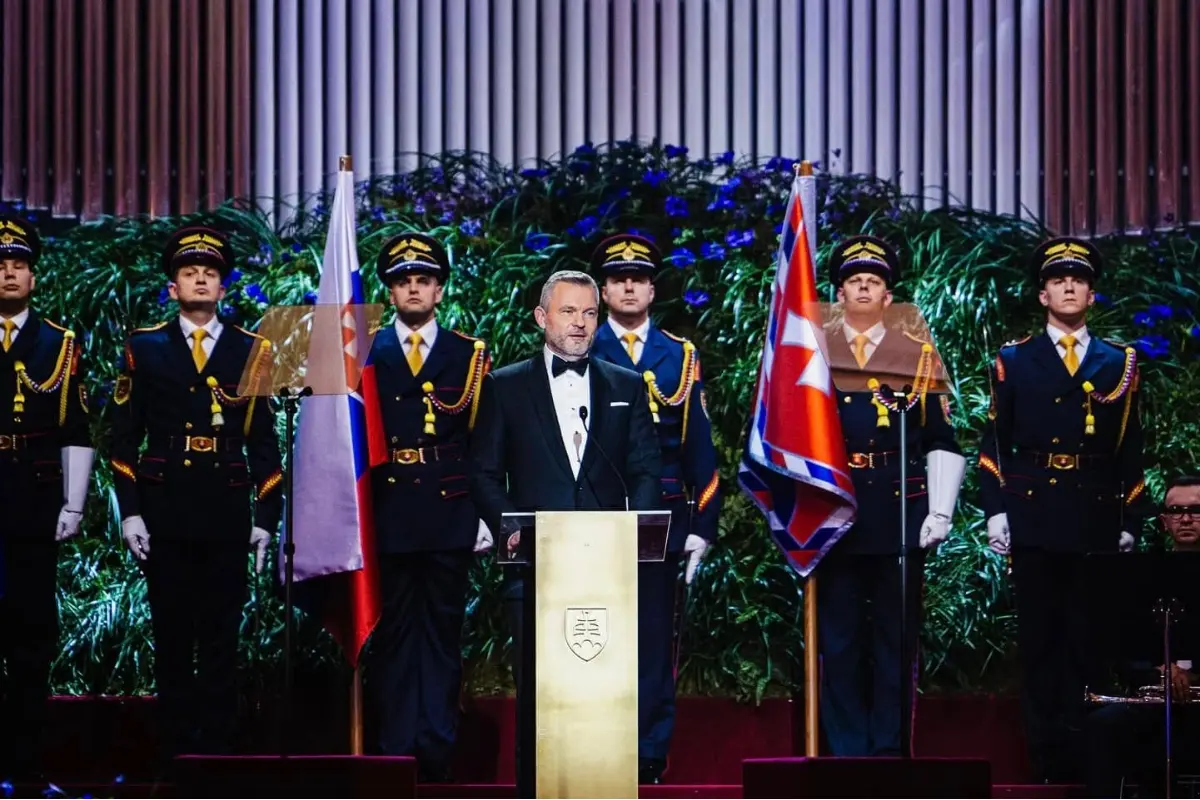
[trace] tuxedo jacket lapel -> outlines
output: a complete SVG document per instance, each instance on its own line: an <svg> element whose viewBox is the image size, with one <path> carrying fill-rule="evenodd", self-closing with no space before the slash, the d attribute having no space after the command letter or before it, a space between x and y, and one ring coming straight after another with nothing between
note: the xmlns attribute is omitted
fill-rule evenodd
<svg viewBox="0 0 1200 800"><path fill-rule="evenodd" d="M574 483L574 478L563 442L543 357L540 354L526 362L526 383L531 403L538 418L538 428L545 438L545 444L555 463Z"/></svg>
<svg viewBox="0 0 1200 800"><path fill-rule="evenodd" d="M606 377L593 360L588 370L589 377L590 405L588 419L588 435L580 467L580 475L586 474L597 455L597 448L593 440L605 435L605 426L608 416L611 391Z"/></svg>

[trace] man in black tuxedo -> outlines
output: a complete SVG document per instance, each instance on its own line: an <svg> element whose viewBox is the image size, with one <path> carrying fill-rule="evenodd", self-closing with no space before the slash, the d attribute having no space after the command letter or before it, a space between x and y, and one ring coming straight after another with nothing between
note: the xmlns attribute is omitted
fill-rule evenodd
<svg viewBox="0 0 1200 800"><path fill-rule="evenodd" d="M476 509L490 530L499 532L497 547L515 548L521 535L501 518L507 512L553 510L653 510L661 506L661 462L656 435L642 378L636 372L588 356L598 326L599 288L586 272L563 271L553 274L544 285L534 319L546 334L542 353L489 374L482 384L476 429L470 443L473 466L470 487ZM529 568L510 575L505 586L506 605L513 636L513 669L520 699L532 697L530 674L522 675L523 584ZM518 713L518 727L531 723L529 714Z"/></svg>

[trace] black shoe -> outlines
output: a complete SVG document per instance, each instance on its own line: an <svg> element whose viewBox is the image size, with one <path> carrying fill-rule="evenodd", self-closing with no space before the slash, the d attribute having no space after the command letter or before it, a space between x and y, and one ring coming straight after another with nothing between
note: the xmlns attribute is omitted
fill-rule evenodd
<svg viewBox="0 0 1200 800"><path fill-rule="evenodd" d="M641 759L639 762L639 785L656 785L662 783L662 776L665 770L666 766L665 760L657 759Z"/></svg>

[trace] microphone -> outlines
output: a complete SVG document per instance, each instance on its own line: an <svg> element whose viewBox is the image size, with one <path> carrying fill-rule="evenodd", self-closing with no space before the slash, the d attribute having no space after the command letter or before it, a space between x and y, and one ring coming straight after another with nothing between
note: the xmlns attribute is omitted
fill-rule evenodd
<svg viewBox="0 0 1200 800"><path fill-rule="evenodd" d="M609 457L598 440L592 440L608 465L616 476L621 485L624 494L625 508L626 512L630 510L629 495L627 486L621 473L616 467L614 463ZM581 405L579 409L579 416L590 438L590 430L587 425L588 411L587 407Z"/></svg>

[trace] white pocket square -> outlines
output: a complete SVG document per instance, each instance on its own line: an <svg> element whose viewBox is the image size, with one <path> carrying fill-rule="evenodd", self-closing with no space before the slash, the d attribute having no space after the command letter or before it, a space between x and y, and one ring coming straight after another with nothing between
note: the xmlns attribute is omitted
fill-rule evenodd
<svg viewBox="0 0 1200 800"><path fill-rule="evenodd" d="M615 401L610 403L610 407L627 407L630 405L629 402L623 401Z"/></svg>

